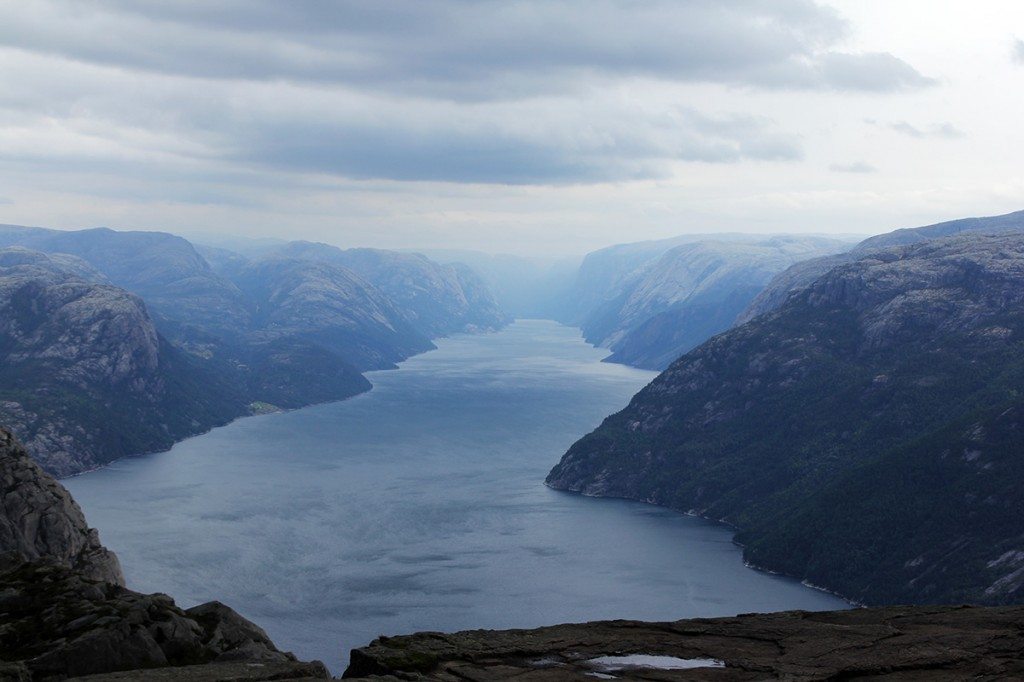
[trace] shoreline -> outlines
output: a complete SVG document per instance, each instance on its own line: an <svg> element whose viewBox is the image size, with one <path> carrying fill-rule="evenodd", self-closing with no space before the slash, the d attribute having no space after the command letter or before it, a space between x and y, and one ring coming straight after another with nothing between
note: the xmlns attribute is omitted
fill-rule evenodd
<svg viewBox="0 0 1024 682"><path fill-rule="evenodd" d="M742 549L744 545L735 540L736 531L742 530L737 526L723 519L715 519L700 513L692 509L684 511L667 505L660 504L649 499L641 499L632 497L590 494L581 491L561 489L552 486L545 481L543 485L553 491L596 499L623 500L641 503L647 505L664 509L686 516L700 519L707 522L727 527L734 531L732 541L734 545ZM867 608L867 606L829 588L811 583L796 576L752 563L743 556L742 561L744 566L753 570L770 575L779 576L798 583L810 589L828 594L837 598L854 608Z"/></svg>
<svg viewBox="0 0 1024 682"><path fill-rule="evenodd" d="M296 407L284 408L275 405L273 410L241 414L225 422L211 425L203 430L192 433L175 440L166 448L152 450L124 455L101 464L72 474L61 476L53 475L56 481L65 480L99 471L123 460L166 453L179 444L191 439L207 434L216 429L228 426L240 420L290 412L317 406L347 401L369 393L374 389L374 384L367 375L383 372L390 372L400 370L403 364L412 359L437 350L436 346L409 356L393 364L393 366L366 370L359 373L370 383L369 388L342 398L311 402ZM461 335L474 336L496 333L520 320L515 319L500 329L482 328L470 331L462 331L432 338L432 342L443 339L450 339ZM250 406L263 401L252 401Z"/></svg>

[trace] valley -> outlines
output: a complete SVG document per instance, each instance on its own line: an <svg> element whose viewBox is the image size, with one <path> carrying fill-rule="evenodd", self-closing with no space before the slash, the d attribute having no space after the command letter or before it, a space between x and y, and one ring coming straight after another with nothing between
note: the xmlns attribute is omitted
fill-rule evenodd
<svg viewBox="0 0 1024 682"><path fill-rule="evenodd" d="M764 682L998 682L1024 679L1024 125L1024 3L1014 0L928 2L579 0L376 2L37 0L0 5L0 682L265 682L363 679L378 682Z"/></svg>
<svg viewBox="0 0 1024 682"><path fill-rule="evenodd" d="M532 627L553 622L621 617L661 619L795 608L818 610L846 607L844 601L786 579L747 569L727 527L633 502L585 499L543 487L544 474L576 436L622 405L654 375L606 362L571 329L545 321L520 321L495 335L460 335L438 341L438 350L405 361L397 371L369 373L375 389L350 400L243 420L175 445L169 452L122 460L102 470L63 481L111 548L119 554L132 589L169 592L183 607L219 598L262 626L279 646L325 662L338 673L345 667L348 651L383 632L480 627Z"/></svg>

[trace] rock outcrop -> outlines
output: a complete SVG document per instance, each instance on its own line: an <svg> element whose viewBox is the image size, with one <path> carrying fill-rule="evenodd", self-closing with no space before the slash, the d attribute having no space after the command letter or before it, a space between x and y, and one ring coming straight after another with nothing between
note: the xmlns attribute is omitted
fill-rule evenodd
<svg viewBox="0 0 1024 682"><path fill-rule="evenodd" d="M224 605L214 601L185 610L178 608L169 596L158 594L146 595L127 590L116 556L101 545L96 531L89 528L79 507L64 488L41 470L7 431L0 429L0 680L65 679L71 677L151 668L230 662L257 663L251 676L236 668L234 677L221 677L222 669L203 672L191 667L185 676L164 679L286 679L328 676L322 664L299 664L292 654L279 651L261 629ZM264 665L271 664L275 677L264 676Z"/></svg>
<svg viewBox="0 0 1024 682"><path fill-rule="evenodd" d="M534 680L538 681L612 679L743 682L770 679L795 680L918 680L941 681L1022 679L1024 672L1024 607L894 607L813 613L790 612L658 623L615 621L562 625L525 630L426 633L378 639L366 647L354 650L344 678L390 680Z"/></svg>
<svg viewBox="0 0 1024 682"><path fill-rule="evenodd" d="M1024 461L1021 457L1024 410L1024 234L949 238L875 252L826 273L775 311L716 337L679 359L632 400L629 406L572 446L547 479L550 486L586 494L637 499L728 522L740 528L737 537L750 563L783 572L868 604L966 602L995 604L1024 603L1024 546L1019 512L1024 506Z"/></svg>
<svg viewBox="0 0 1024 682"><path fill-rule="evenodd" d="M87 579L103 581L124 586L124 577L116 556L100 544L98 533L87 525L83 513L65 488L48 476L30 457L9 431L0 428L0 565L11 565L48 558L59 565L76 571Z"/></svg>
<svg viewBox="0 0 1024 682"><path fill-rule="evenodd" d="M0 656L9 663L18 663L29 670L34 679L73 677L118 671L228 661L294 662L295 656L278 650L262 630L227 607L215 602L184 610L177 607L169 596L158 594L142 595L115 584L91 579L80 572L43 559L0 570Z"/></svg>

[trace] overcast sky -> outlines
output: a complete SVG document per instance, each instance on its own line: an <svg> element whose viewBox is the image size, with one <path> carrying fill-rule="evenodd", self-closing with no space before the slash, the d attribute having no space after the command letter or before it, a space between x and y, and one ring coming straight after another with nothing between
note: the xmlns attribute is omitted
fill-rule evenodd
<svg viewBox="0 0 1024 682"><path fill-rule="evenodd" d="M872 233L970 215L991 215L1024 208L1024 1L775 1L437 0L320 2L0 0L0 222L70 228L164 229L197 238L205 233L314 239L346 246L461 248L520 253L577 253L617 242L714 231Z"/></svg>

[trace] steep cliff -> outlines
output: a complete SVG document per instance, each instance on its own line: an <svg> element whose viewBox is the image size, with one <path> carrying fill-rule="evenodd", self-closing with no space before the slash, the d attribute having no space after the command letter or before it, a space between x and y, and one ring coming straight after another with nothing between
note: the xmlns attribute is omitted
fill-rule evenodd
<svg viewBox="0 0 1024 682"><path fill-rule="evenodd" d="M290 258L272 258L251 264L235 276L238 285L254 303L253 327L247 338L253 343L263 343L285 339L311 341L337 355L360 370L388 368L410 356L434 347L427 337L416 329L384 294L348 269L327 263Z"/></svg>
<svg viewBox="0 0 1024 682"><path fill-rule="evenodd" d="M207 248L207 253L232 276L218 274L188 241L169 234L101 229L66 231L0 225L0 245L17 244L0 254L0 413L50 472L68 476L123 456L164 449L176 441L269 405L288 409L352 396L371 388L361 371L386 368L434 346L385 293L347 268L314 260L268 259L255 263L226 251ZM457 289L466 311L486 311L493 300L486 288L466 270L448 265L443 273ZM391 283L396 292L414 292L420 271Z"/></svg>
<svg viewBox="0 0 1024 682"><path fill-rule="evenodd" d="M214 663L246 662L246 667L215 670L206 678L193 666L170 679L221 679L220 671L235 680L327 678L323 664L298 663L293 655L278 650L263 631L223 604L212 602L184 610L177 607L169 596L158 594L146 595L127 590L116 556L100 544L97 532L87 526L83 513L65 489L38 467L9 432L0 427L0 680L58 679L119 671ZM148 674L140 672L125 679L143 679Z"/></svg>
<svg viewBox="0 0 1024 682"><path fill-rule="evenodd" d="M417 330L431 338L435 338L457 332L498 329L511 321L501 310L488 287L470 268L457 265L441 265L420 254L364 248L342 250L327 244L295 241L274 252L276 257L301 259L333 264L351 270L385 294Z"/></svg>
<svg viewBox="0 0 1024 682"><path fill-rule="evenodd" d="M209 366L171 346L157 330L140 298L106 282L105 278L72 257L46 255L21 249L4 249L0 251L0 420L12 427L47 470L61 476L76 473L126 455L167 448L177 439L192 435L245 413L245 395Z"/></svg>
<svg viewBox="0 0 1024 682"><path fill-rule="evenodd" d="M711 235L685 235L674 238L612 245L586 254L579 266L568 294L561 321L571 325L582 325L586 319L607 302L620 297L625 286L635 281L643 267L652 263L674 247L715 237Z"/></svg>
<svg viewBox="0 0 1024 682"><path fill-rule="evenodd" d="M588 342L613 350L608 360L651 369L662 369L679 356L715 334L729 328L740 313L775 274L797 261L840 249L839 241L810 237L775 237L770 239L725 241L703 240L676 246L619 282L617 295L588 314L581 325Z"/></svg>
<svg viewBox="0 0 1024 682"><path fill-rule="evenodd" d="M731 522L750 562L799 577L865 603L924 602L1018 603L1024 601L1024 547L1019 520L1024 506L1024 461L1020 456L1024 412L1024 234L944 239L879 251L833 269L769 314L718 336L679 359L633 399L629 406L575 444L548 476L549 486L588 494L639 499Z"/></svg>
<svg viewBox="0 0 1024 682"><path fill-rule="evenodd" d="M9 431L0 427L0 564L8 566L47 557L59 565L75 570L87 578L123 585L124 579L117 557L101 545L96 531L88 527L83 514L66 489L42 471Z"/></svg>

